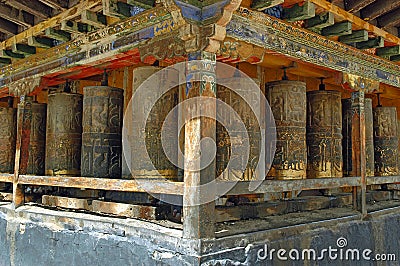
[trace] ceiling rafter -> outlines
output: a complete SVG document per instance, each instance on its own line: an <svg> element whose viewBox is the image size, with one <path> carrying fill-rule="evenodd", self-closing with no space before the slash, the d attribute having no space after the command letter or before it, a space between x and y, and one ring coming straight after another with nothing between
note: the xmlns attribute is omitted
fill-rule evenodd
<svg viewBox="0 0 400 266"><path fill-rule="evenodd" d="M360 13L362 18L372 20L393 10L399 7L400 7L400 1L377 0L361 10Z"/></svg>
<svg viewBox="0 0 400 266"><path fill-rule="evenodd" d="M36 0L6 0L6 3L21 10L23 10L36 16L43 19L47 19L53 15L53 9L50 7Z"/></svg>
<svg viewBox="0 0 400 266"><path fill-rule="evenodd" d="M0 16L4 19L6 19L19 25L24 27L28 27L33 26L34 22L34 16L28 13L19 10L3 3L0 3Z"/></svg>
<svg viewBox="0 0 400 266"><path fill-rule="evenodd" d="M346 12L347 11L353 12L357 12L359 11L363 8L364 8L375 1L376 0L344 0L344 4Z"/></svg>

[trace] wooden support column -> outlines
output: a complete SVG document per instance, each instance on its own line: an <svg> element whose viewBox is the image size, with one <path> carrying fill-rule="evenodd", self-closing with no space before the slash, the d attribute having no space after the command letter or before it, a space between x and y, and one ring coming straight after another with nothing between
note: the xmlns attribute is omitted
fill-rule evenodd
<svg viewBox="0 0 400 266"><path fill-rule="evenodd" d="M13 207L16 208L24 204L24 195L23 186L19 182L19 176L26 174L28 164L29 154L29 149L30 135L32 114L31 105L32 105L31 98L23 96L18 106L17 123L17 140L16 149L15 164L13 184Z"/></svg>
<svg viewBox="0 0 400 266"><path fill-rule="evenodd" d="M205 112L216 114L216 102L203 101L202 97L216 97L216 76L215 72L216 62L216 54L202 51L190 54L188 64L186 76L186 87L184 107L185 117L185 141L184 152L185 150L184 173L183 218L183 237L191 239L210 239L215 237L215 186L208 184L216 179L216 171L215 156L210 164L201 169L206 162L202 153L207 153L201 146L201 141L207 138L211 139L215 141L216 137L216 120L212 118L204 116ZM195 97L197 97L196 104L185 104Z"/></svg>
<svg viewBox="0 0 400 266"><path fill-rule="evenodd" d="M355 169L356 176L361 176L361 198L358 197L357 192L357 187L353 187L353 203L354 207L361 211L362 215L365 216L367 215L366 202L366 145L365 122L365 98L364 91L360 89L359 91L352 93L352 106L353 110L352 125L352 168Z"/></svg>

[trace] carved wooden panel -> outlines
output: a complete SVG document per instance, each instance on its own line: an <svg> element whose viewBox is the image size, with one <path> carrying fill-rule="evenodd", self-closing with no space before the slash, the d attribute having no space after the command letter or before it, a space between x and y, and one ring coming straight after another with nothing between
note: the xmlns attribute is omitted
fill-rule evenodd
<svg viewBox="0 0 400 266"><path fill-rule="evenodd" d="M307 151L308 155L307 178L318 178L343 177L342 167L343 163L342 156L342 120L341 93L336 91L312 91L307 93Z"/></svg>
<svg viewBox="0 0 400 266"><path fill-rule="evenodd" d="M13 173L14 171L15 150L16 142L17 117L17 109L12 108L0 107L0 151L1 149L0 156L0 173Z"/></svg>
<svg viewBox="0 0 400 266"><path fill-rule="evenodd" d="M276 147L276 151L272 167L268 175L277 179L302 179L306 178L307 155L306 138L306 83L297 81L277 81L275 82L267 83L267 97L273 113L276 125L277 138Z"/></svg>
<svg viewBox="0 0 400 266"><path fill-rule="evenodd" d="M82 121L83 128L82 141L81 172L82 176L94 177L117 178L121 178L122 154L122 129L123 107L123 89L101 86L84 87L83 107L84 111Z"/></svg>
<svg viewBox="0 0 400 266"><path fill-rule="evenodd" d="M392 176L398 174L398 150L399 140L397 134L397 114L396 107L377 107L373 110L374 130L374 141L375 149L374 147L375 155L375 176Z"/></svg>
<svg viewBox="0 0 400 266"><path fill-rule="evenodd" d="M53 93L48 96L47 130L46 133L46 159L45 163L46 167L46 174L51 175L80 175L81 155L82 133L82 95L71 93Z"/></svg>
<svg viewBox="0 0 400 266"><path fill-rule="evenodd" d="M352 103L352 99L342 99L343 131L342 129L343 137L342 145L343 149L343 172L344 176L356 176L355 169L352 169L352 119L354 112L359 109L358 103ZM366 153L366 176L374 176L374 148L373 125L372 99L366 98L364 106L365 110Z"/></svg>

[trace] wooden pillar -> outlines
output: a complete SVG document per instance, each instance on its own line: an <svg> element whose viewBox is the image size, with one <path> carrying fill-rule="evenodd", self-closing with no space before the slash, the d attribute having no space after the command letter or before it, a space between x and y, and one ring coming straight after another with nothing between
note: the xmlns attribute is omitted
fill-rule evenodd
<svg viewBox="0 0 400 266"><path fill-rule="evenodd" d="M189 55L189 59L186 76L186 89L185 96L186 100L197 97L196 105L190 105L190 108L184 104L185 120L185 141L184 150L185 154L184 165L184 181L185 185L183 199L183 238L196 239L215 238L215 200L208 202L210 198L214 198L215 192L212 186L205 185L214 180L216 176L216 168L215 159L203 169L200 169L204 159L201 153L205 151L200 148L200 141L205 138L209 138L215 141L216 137L216 120L209 117L202 116L206 109L208 114L216 112L216 102L210 104L210 100L205 103L202 101L202 97L216 97L216 76L215 72L216 62L216 58L215 54L206 52L197 52Z"/></svg>
<svg viewBox="0 0 400 266"><path fill-rule="evenodd" d="M365 216L367 215L366 202L366 144L365 119L365 98L364 91L360 90L352 93L352 107L353 111L352 124L352 168L357 176L361 176L361 197L358 197L357 192L358 189L355 186L353 189L353 203L354 207L361 211L362 215Z"/></svg>
<svg viewBox="0 0 400 266"><path fill-rule="evenodd" d="M17 123L17 135L16 150L15 163L13 185L13 207L16 208L24 204L24 195L23 186L18 183L19 175L23 175L26 174L28 165L29 157L29 150L30 136L32 113L32 98L25 96L23 96L18 106Z"/></svg>

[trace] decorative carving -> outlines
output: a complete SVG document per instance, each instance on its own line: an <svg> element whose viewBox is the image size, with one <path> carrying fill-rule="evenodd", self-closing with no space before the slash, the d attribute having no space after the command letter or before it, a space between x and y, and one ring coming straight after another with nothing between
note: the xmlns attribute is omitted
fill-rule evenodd
<svg viewBox="0 0 400 266"><path fill-rule="evenodd" d="M396 107L376 107L373 111L374 126L374 130L375 172L375 176L393 176L398 174L398 152L399 140L397 134L397 114Z"/></svg>
<svg viewBox="0 0 400 266"><path fill-rule="evenodd" d="M31 77L27 78L24 78L14 82L8 84L9 93L12 95L17 96L29 95L32 91L34 91L36 87L40 85L41 81L41 77Z"/></svg>
<svg viewBox="0 0 400 266"><path fill-rule="evenodd" d="M123 90L121 89L103 86L84 87L83 109L84 111L82 121L83 125L81 167L81 175L90 177L121 178L122 154L122 128L123 106Z"/></svg>
<svg viewBox="0 0 400 266"><path fill-rule="evenodd" d="M375 91L379 91L379 82L374 80L355 75L353 74L343 73L343 85L346 86L350 87L350 89L357 91L362 91L366 93L370 93Z"/></svg>
<svg viewBox="0 0 400 266"><path fill-rule="evenodd" d="M269 102L275 119L277 136L276 151L273 164L268 176L278 179L302 179L306 178L307 153L306 140L306 85L304 82L292 81L276 81L267 83L267 97Z"/></svg>
<svg viewBox="0 0 400 266"><path fill-rule="evenodd" d="M218 50L217 55L222 61L227 62L233 62L231 61L237 62L246 61L250 63L255 63L262 62L265 54L265 49L242 41L238 41L231 38L225 38L221 45L220 49Z"/></svg>
<svg viewBox="0 0 400 266"><path fill-rule="evenodd" d="M360 107L358 102L352 102L352 98L348 99L342 99L343 129L343 140L342 144L343 148L343 168L344 176L357 176L355 169L352 169L352 118L354 113L357 113ZM366 176L374 176L374 150L373 127L372 100L368 98L365 98L365 103L364 107L365 113L365 125L366 147Z"/></svg>
<svg viewBox="0 0 400 266"><path fill-rule="evenodd" d="M47 120L46 143L46 154L45 167L47 175L80 175L81 157L82 131L82 95L71 93L54 93L48 95L48 109Z"/></svg>
<svg viewBox="0 0 400 266"><path fill-rule="evenodd" d="M17 108L12 108L0 107L0 151L1 149L0 156L0 173L14 173L15 153L16 141L17 119Z"/></svg>
<svg viewBox="0 0 400 266"><path fill-rule="evenodd" d="M308 153L307 178L318 178L343 177L342 166L343 162L342 157L342 121L341 96L340 92L334 91L313 91L307 93L307 149Z"/></svg>

